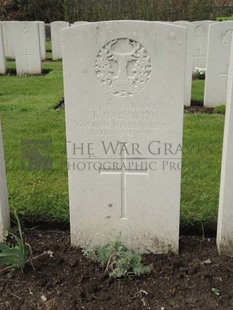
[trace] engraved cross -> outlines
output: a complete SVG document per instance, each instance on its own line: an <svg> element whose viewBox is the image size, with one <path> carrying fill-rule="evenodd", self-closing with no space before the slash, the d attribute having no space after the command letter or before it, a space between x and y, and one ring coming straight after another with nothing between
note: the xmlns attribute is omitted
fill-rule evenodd
<svg viewBox="0 0 233 310"><path fill-rule="evenodd" d="M127 218L127 175L135 175L148 176L148 169L140 169L142 170L136 169L126 169L127 165L127 161L126 152L122 150L121 155L121 168L119 169L100 169L100 175L119 175L121 178L121 214L120 218L124 220L128 219Z"/></svg>
<svg viewBox="0 0 233 310"><path fill-rule="evenodd" d="M197 55L194 55L193 58L197 59L197 66L200 67L200 64L201 58L205 58L205 55L201 55L201 52L199 47Z"/></svg>
<svg viewBox="0 0 233 310"><path fill-rule="evenodd" d="M225 78L225 90L227 90L227 84L228 76L229 64L227 64L227 66L226 70L222 70L225 71L221 73L220 71L219 75Z"/></svg>
<svg viewBox="0 0 233 310"><path fill-rule="evenodd" d="M26 56L27 62L27 66L29 69L29 58L30 56L34 56L34 54L30 54L30 52L28 52L28 48L26 48L25 51L24 55L23 53L22 56Z"/></svg>

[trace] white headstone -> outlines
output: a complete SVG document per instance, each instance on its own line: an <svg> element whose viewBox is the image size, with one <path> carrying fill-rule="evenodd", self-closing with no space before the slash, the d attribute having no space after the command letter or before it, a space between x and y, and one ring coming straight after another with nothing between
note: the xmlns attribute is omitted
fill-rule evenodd
<svg viewBox="0 0 233 310"><path fill-rule="evenodd" d="M4 230L9 228L10 222L10 218L8 204L8 196L7 189L6 174L5 167L4 154L3 141L2 137L1 122L0 125L0 242L3 242L3 234Z"/></svg>
<svg viewBox="0 0 233 310"><path fill-rule="evenodd" d="M43 21L39 21L37 22L39 25L39 31L40 43L41 59L44 60L46 59L46 40L45 27L45 23Z"/></svg>
<svg viewBox="0 0 233 310"><path fill-rule="evenodd" d="M73 25L78 25L86 23L89 23L86 21L77 21L73 23L75 24Z"/></svg>
<svg viewBox="0 0 233 310"><path fill-rule="evenodd" d="M74 24L70 24L71 28L72 27L84 24L89 23L86 21L79 21L77 22L72 23Z"/></svg>
<svg viewBox="0 0 233 310"><path fill-rule="evenodd" d="M180 199L180 161L181 155L177 149L182 142L182 129L183 115L186 36L186 28L162 23L138 21L114 21L87 24L63 30L62 35L66 111L66 129L68 145L69 187L71 230L72 245L84 247L87 243L100 244L106 242L120 232L122 241L131 249L141 252L151 251L157 253L161 253L169 251L178 252ZM164 150L164 143L173 148L172 152Z"/></svg>
<svg viewBox="0 0 233 310"><path fill-rule="evenodd" d="M222 163L221 176L220 189L219 208L218 217L217 240L217 244L219 253L223 255L228 255L233 256L233 189L233 126L233 44L232 44L230 64L229 67L229 74L227 92L227 99L225 121L224 137L223 148Z"/></svg>
<svg viewBox="0 0 233 310"><path fill-rule="evenodd" d="M193 24L187 21L176 21L175 24L182 26L187 27L187 38L186 57L186 64L185 83L185 106L190 106L191 104L192 84L192 58L193 44L194 28Z"/></svg>
<svg viewBox="0 0 233 310"><path fill-rule="evenodd" d="M207 49L208 39L209 25L213 23L218 23L214 21L194 21L196 22L192 22L192 23L194 27L193 46L193 70L196 67L202 68L206 68L206 63Z"/></svg>
<svg viewBox="0 0 233 310"><path fill-rule="evenodd" d="M69 23L68 22L60 21L56 21L51 23L50 24L51 34L52 52L52 58L53 60L57 60L62 58L61 43L61 30L64 28L69 27Z"/></svg>
<svg viewBox="0 0 233 310"><path fill-rule="evenodd" d="M14 32L15 34L15 50L16 66L16 70L18 75L31 74L41 74L41 58L40 47L39 30L39 26L37 22L18 22L15 26Z"/></svg>
<svg viewBox="0 0 233 310"><path fill-rule="evenodd" d="M6 58L15 59L15 55L14 44L15 44L14 39L14 26L17 21L4 21L2 22L3 38L5 53Z"/></svg>
<svg viewBox="0 0 233 310"><path fill-rule="evenodd" d="M204 105L208 107L212 107L226 103L226 95L227 85L228 69L230 57L230 52L233 26L233 22L227 22L223 22L216 24L210 25L208 45L208 51L206 77L205 86Z"/></svg>
<svg viewBox="0 0 233 310"><path fill-rule="evenodd" d="M5 54L3 40L2 24L0 21L0 74L5 74L6 72L7 66L6 68L6 63Z"/></svg>

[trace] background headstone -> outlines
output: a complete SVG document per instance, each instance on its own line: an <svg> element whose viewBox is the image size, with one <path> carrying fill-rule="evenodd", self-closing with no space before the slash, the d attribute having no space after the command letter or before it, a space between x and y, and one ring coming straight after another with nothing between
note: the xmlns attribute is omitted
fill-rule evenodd
<svg viewBox="0 0 233 310"><path fill-rule="evenodd" d="M218 105L225 104L226 102L227 81L230 56L230 52L232 36L233 25L233 21L229 22L229 21L210 25L209 31L208 50L205 86L204 105L208 107L214 107Z"/></svg>
<svg viewBox="0 0 233 310"><path fill-rule="evenodd" d="M41 74L41 56L40 47L39 28L39 24L36 22L18 22L15 26L15 50L16 66L16 70L18 75L31 74Z"/></svg>
<svg viewBox="0 0 233 310"><path fill-rule="evenodd" d="M108 22L92 23L78 27L71 27L62 31L63 62L66 110L66 131L68 144L69 188L71 232L72 245L84 247L87 243L100 244L112 239L120 232L123 243L131 249L141 252L151 251L157 253L172 251L178 253L180 200L180 184L181 172L179 168L181 155L179 151L172 154L157 153L159 145L168 142L176 149L182 142L182 130L184 98L184 82L186 55L186 28L163 23L136 21L116 21ZM117 153L111 152L110 144L117 148ZM138 152L131 149L138 146Z"/></svg>
<svg viewBox="0 0 233 310"><path fill-rule="evenodd" d="M88 23L87 21L78 21L74 22L74 25L76 25Z"/></svg>
<svg viewBox="0 0 233 310"><path fill-rule="evenodd" d="M186 57L186 64L185 83L185 106L190 106L191 104L192 84L192 58L193 44L194 28L193 24L187 21L176 21L175 24L182 26L187 27L187 38Z"/></svg>
<svg viewBox="0 0 233 310"><path fill-rule="evenodd" d="M41 59L44 60L46 59L46 40L45 27L45 23L42 21L38 21L39 29L40 45Z"/></svg>
<svg viewBox="0 0 233 310"><path fill-rule="evenodd" d="M6 72L6 62L4 48L3 39L2 24L0 21L0 74L5 74Z"/></svg>
<svg viewBox="0 0 233 310"><path fill-rule="evenodd" d="M14 26L17 21L4 21L2 22L3 38L5 54L6 57L11 59L15 59L15 51L14 44L15 46L14 32L15 26Z"/></svg>
<svg viewBox="0 0 233 310"><path fill-rule="evenodd" d="M7 190L6 173L5 169L4 152L2 135L1 122L0 125L0 242L3 242L3 234L4 230L9 228L10 222L10 218L8 204L8 195Z"/></svg>
<svg viewBox="0 0 233 310"><path fill-rule="evenodd" d="M202 68L206 68L206 64L207 50L208 39L209 25L213 23L218 23L214 21L196 21L191 23L194 27L193 46L193 64L192 66L194 70L196 66L197 67Z"/></svg>
<svg viewBox="0 0 233 310"><path fill-rule="evenodd" d="M57 21L50 23L51 30L51 34L52 52L52 58L53 60L57 60L62 58L61 43L61 30L64 28L69 27L69 23L68 22L60 21Z"/></svg>
<svg viewBox="0 0 233 310"><path fill-rule="evenodd" d="M223 145L222 166L221 175L220 190L219 207L218 218L217 239L217 243L219 254L233 256L233 189L233 126L233 47L231 50L231 58L229 68L229 74L227 91L227 95L226 114L225 119L224 140Z"/></svg>

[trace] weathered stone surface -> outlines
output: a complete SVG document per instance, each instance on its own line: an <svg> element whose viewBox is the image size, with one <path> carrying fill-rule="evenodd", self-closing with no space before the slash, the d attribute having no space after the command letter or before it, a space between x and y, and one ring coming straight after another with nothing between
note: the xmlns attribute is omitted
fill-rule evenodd
<svg viewBox="0 0 233 310"><path fill-rule="evenodd" d="M40 45L41 59L44 60L46 59L46 40L45 27L45 23L42 21L38 21L39 27L39 31Z"/></svg>
<svg viewBox="0 0 233 310"><path fill-rule="evenodd" d="M192 83L192 61L193 45L194 29L194 25L191 23L187 21L176 21L175 24L186 27L187 29L187 37L186 56L186 64L185 83L185 106L190 106L191 104Z"/></svg>
<svg viewBox="0 0 233 310"><path fill-rule="evenodd" d="M6 58L15 59L15 51L14 44L15 46L14 33L14 26L17 21L4 21L2 22L3 38L5 53Z"/></svg>
<svg viewBox="0 0 233 310"><path fill-rule="evenodd" d="M51 34L52 52L52 58L53 60L57 60L62 58L61 43L61 30L64 28L69 27L69 23L68 22L60 21L57 21L50 23L51 30Z"/></svg>
<svg viewBox="0 0 233 310"><path fill-rule="evenodd" d="M5 53L3 41L3 39L2 24L0 21L0 74L5 74L6 72L6 64Z"/></svg>
<svg viewBox="0 0 233 310"><path fill-rule="evenodd" d="M117 21L109 22L92 23L62 30L62 35L66 114L66 130L68 145L69 187L71 230L72 245L84 246L88 243L101 244L113 239L120 233L123 243L130 248L140 252L151 251L157 253L172 251L178 252L180 199L180 169L184 96L184 83L186 55L186 28L163 23L136 21Z"/></svg>
<svg viewBox="0 0 233 310"><path fill-rule="evenodd" d="M205 87L204 105L208 107L214 107L218 105L225 104L226 102L227 81L228 75L228 69L230 57L230 53L232 36L233 26L233 22L228 21L210 25L208 45L208 50Z"/></svg>
<svg viewBox="0 0 233 310"><path fill-rule="evenodd" d="M209 25L215 23L219 23L215 21L196 21L191 23L194 27L193 46L193 70L196 67L202 68L206 68L207 49L208 41Z"/></svg>
<svg viewBox="0 0 233 310"><path fill-rule="evenodd" d="M18 22L15 26L14 30L15 40L15 50L16 66L16 70L18 75L31 74L41 74L41 58L40 45L39 30L39 26L37 22Z"/></svg>

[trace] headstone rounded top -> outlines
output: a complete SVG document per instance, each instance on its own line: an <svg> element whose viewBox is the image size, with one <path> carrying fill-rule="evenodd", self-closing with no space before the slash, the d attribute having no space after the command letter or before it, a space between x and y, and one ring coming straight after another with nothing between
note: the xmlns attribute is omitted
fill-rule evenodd
<svg viewBox="0 0 233 310"><path fill-rule="evenodd" d="M152 69L151 59L143 45L135 40L127 38L118 38L113 40L112 40L102 47L97 56L95 66L96 74L101 86L105 88L107 92L113 95L124 97L131 96L142 90L150 80Z"/></svg>

